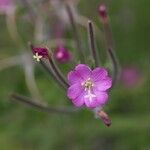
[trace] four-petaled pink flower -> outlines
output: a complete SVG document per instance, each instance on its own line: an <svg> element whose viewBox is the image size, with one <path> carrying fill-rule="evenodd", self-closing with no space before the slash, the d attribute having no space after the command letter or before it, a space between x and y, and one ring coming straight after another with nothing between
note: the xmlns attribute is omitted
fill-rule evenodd
<svg viewBox="0 0 150 150"><path fill-rule="evenodd" d="M69 72L68 74L68 78L70 86L68 89L67 94L67 95L71 100L76 107L80 107L84 105L89 108L96 108L96 107L104 105L107 102L108 98L107 90L112 86L112 80L108 75L108 73L106 69L98 67L93 70L92 70L87 66L83 64L80 64L76 66L74 70Z"/></svg>
<svg viewBox="0 0 150 150"><path fill-rule="evenodd" d="M55 59L61 63L64 63L70 61L71 57L71 56L69 52L64 46L60 45L55 49L54 54Z"/></svg>
<svg viewBox="0 0 150 150"><path fill-rule="evenodd" d="M14 9L13 0L0 0L0 13L4 14L8 13L12 13L10 12L14 11Z"/></svg>
<svg viewBox="0 0 150 150"><path fill-rule="evenodd" d="M120 78L124 86L128 87L132 88L130 87L138 86L136 85L140 82L141 78L141 75L139 69L135 66L127 66L123 68L121 73L121 77Z"/></svg>

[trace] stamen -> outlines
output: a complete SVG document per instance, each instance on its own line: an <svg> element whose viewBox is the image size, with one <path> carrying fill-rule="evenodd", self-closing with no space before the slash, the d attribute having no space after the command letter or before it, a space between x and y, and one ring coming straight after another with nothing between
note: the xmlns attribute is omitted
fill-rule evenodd
<svg viewBox="0 0 150 150"><path fill-rule="evenodd" d="M90 78L88 78L85 82L80 85L84 86L85 90L86 92L86 90L90 90L93 85L93 84Z"/></svg>

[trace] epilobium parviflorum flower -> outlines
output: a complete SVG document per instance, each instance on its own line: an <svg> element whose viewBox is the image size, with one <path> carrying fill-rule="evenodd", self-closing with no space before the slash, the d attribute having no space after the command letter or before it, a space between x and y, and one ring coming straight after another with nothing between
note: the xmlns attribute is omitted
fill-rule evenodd
<svg viewBox="0 0 150 150"><path fill-rule="evenodd" d="M66 63L70 61L71 59L71 55L69 51L68 52L68 48L67 50L63 45L59 45L55 48L54 53L54 58L60 63Z"/></svg>
<svg viewBox="0 0 150 150"><path fill-rule="evenodd" d="M13 10L14 12L15 7L13 3L15 1L13 0L0 0L0 14L5 14L12 13Z"/></svg>
<svg viewBox="0 0 150 150"><path fill-rule="evenodd" d="M86 106L86 107L91 109L95 108L99 106L102 106L107 102L108 98L107 90L111 87L112 83L112 79L108 76L108 74L107 70L103 68L97 67L95 69L91 70L88 66L83 64L80 64L76 66L74 70L69 72L68 74L68 78L70 86L68 89L67 94L67 95L71 100L76 107Z"/></svg>
<svg viewBox="0 0 150 150"><path fill-rule="evenodd" d="M108 116L103 109L104 105L108 102L109 96L108 91L115 83L118 78L118 69L119 71L118 62L115 53L113 49L111 31L109 25L109 21L108 16L105 5L100 5L99 9L99 13L104 29L105 38L107 51L109 57L108 57L111 63L110 70L112 75L108 74L109 70L101 66L99 62L99 57L96 45L94 31L94 27L93 23L89 19L87 27L89 42L89 47L92 59L91 63L87 65L88 60L86 60L87 56L86 57L79 38L78 28L75 24L76 22L70 8L69 4L67 4L66 9L68 13L72 26L74 33L77 52L79 58L75 58L77 59L71 62L73 62L73 70L68 71L67 78L66 76L55 62L57 59L63 62L70 59L70 55L64 47L60 47L55 50L54 53L45 47L34 47L32 44L31 47L33 54L33 58L37 60L59 85L62 86L65 91L67 96L76 108L82 107L81 108L85 107L91 111L93 111L96 117L102 120L105 125L110 126L111 122ZM12 97L15 99L20 99L26 103L31 104L27 100L19 96L16 95ZM42 109L45 110L45 106L42 106ZM80 63L76 63L75 64L76 60ZM48 60L49 63L45 62ZM32 101L32 106L34 105ZM40 107L41 109L41 104Z"/></svg>
<svg viewBox="0 0 150 150"><path fill-rule="evenodd" d="M137 66L129 65L124 67L123 66L120 77L121 82L125 87L129 88L133 88L138 86L138 85L142 80L142 76L140 71L138 67Z"/></svg>

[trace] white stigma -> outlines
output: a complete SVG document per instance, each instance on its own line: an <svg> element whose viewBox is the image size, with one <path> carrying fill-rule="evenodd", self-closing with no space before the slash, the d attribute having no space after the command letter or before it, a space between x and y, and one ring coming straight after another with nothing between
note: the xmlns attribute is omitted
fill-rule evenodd
<svg viewBox="0 0 150 150"><path fill-rule="evenodd" d="M93 98L97 96L96 95L91 93L91 89L90 91L89 89L87 95L85 95L85 98L88 98L90 102L91 101L92 101Z"/></svg>
<svg viewBox="0 0 150 150"><path fill-rule="evenodd" d="M39 56L37 52L34 56L33 54L33 58L37 60L35 61L38 61L39 62L42 57L40 54Z"/></svg>
<svg viewBox="0 0 150 150"><path fill-rule="evenodd" d="M93 86L92 80L89 78L83 83L82 82L82 87L83 85L86 92L87 90L87 95L85 95L85 98L88 98L90 102L91 101L92 101L93 98L97 96L94 94L92 94L91 90Z"/></svg>

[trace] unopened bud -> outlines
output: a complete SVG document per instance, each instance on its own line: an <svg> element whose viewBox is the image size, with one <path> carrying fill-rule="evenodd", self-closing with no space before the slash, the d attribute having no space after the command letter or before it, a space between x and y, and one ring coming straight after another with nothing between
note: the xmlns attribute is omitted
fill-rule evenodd
<svg viewBox="0 0 150 150"><path fill-rule="evenodd" d="M102 110L101 110L97 112L97 114L101 120L102 120L105 125L109 127L111 125L111 121L108 115Z"/></svg>
<svg viewBox="0 0 150 150"><path fill-rule="evenodd" d="M37 60L38 61L40 61L41 58L49 58L49 56L48 49L45 47L34 47L31 43L30 46L32 50L33 54L33 58Z"/></svg>
<svg viewBox="0 0 150 150"><path fill-rule="evenodd" d="M108 18L106 7L103 3L101 6L100 4L98 11L101 18L103 22L105 22L109 19Z"/></svg>

